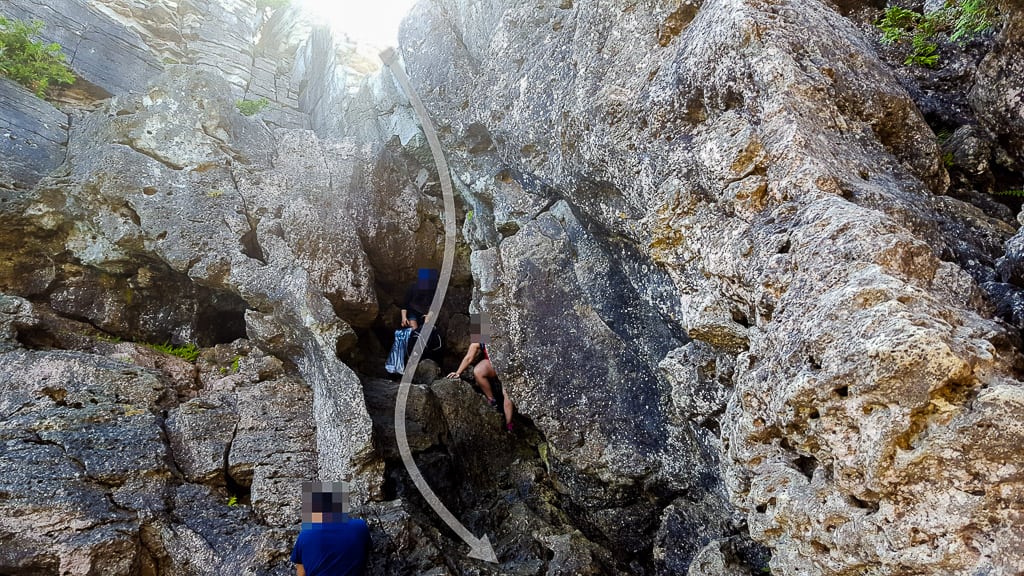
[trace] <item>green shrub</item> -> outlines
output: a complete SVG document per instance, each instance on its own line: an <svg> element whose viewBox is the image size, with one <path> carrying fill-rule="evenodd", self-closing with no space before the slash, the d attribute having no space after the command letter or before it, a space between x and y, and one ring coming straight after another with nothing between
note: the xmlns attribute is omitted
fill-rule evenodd
<svg viewBox="0 0 1024 576"><path fill-rule="evenodd" d="M941 33L947 33L950 41L963 43L992 28L996 18L996 10L985 0L948 0L943 8L925 15L896 6L889 6L875 24L882 32L881 43L886 44L900 43L909 36L911 40L910 51L904 62L905 65L935 66L939 62L938 45L934 40Z"/></svg>
<svg viewBox="0 0 1024 576"><path fill-rule="evenodd" d="M51 83L71 84L76 79L65 63L66 59L59 44L55 43L45 43L36 39L44 26L40 20L34 20L28 23L18 20L0 16L0 76L5 76L29 88L40 98L45 98Z"/></svg>
<svg viewBox="0 0 1024 576"><path fill-rule="evenodd" d="M952 8L955 12L955 18L953 22L953 31L950 37L950 41L964 42L976 36L989 30L993 27L995 19L995 12L993 8L987 5L986 0L964 0Z"/></svg>
<svg viewBox="0 0 1024 576"><path fill-rule="evenodd" d="M929 41L930 36L919 34L915 34L912 39L912 48L904 62L905 65L918 65L932 67L937 64L939 57L937 51L938 47L936 43Z"/></svg>
<svg viewBox="0 0 1024 576"><path fill-rule="evenodd" d="M892 6L887 8L882 17L875 24L883 33L882 42L885 44L892 44L899 41L916 28L922 16L920 13L905 9L898 6Z"/></svg>
<svg viewBox="0 0 1024 576"><path fill-rule="evenodd" d="M269 105L269 99L262 97L256 100L251 100L243 99L237 100L235 104L240 113L247 116L251 116L259 112Z"/></svg>
<svg viewBox="0 0 1024 576"><path fill-rule="evenodd" d="M160 344L146 344L144 345L154 350L181 358L189 362L194 362L198 357L200 352L199 348L195 344L191 343L180 346L175 346L167 342Z"/></svg>

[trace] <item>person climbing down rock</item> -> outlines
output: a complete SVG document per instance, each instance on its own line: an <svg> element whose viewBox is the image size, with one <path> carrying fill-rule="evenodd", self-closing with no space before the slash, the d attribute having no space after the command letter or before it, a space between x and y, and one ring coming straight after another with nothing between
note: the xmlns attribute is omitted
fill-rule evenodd
<svg viewBox="0 0 1024 576"><path fill-rule="evenodd" d="M419 268L417 276L417 281L407 290L401 310L401 328L395 331L394 343L385 366L386 371L392 374L400 374L404 372L407 359L412 345L414 345L419 328L429 319L429 309L436 290L439 275L437 269Z"/></svg>
<svg viewBox="0 0 1024 576"><path fill-rule="evenodd" d="M514 406L510 398L503 393L500 382L494 369L486 346L486 342L490 329L489 319L486 313L471 315L472 332L471 341L466 354L457 369L446 376L450 379L457 379L477 357L479 353L483 353L484 358L475 365L473 371L474 379L486 398L489 404L505 414L505 431L512 432L514 428L512 421ZM492 387L492 378L496 386Z"/></svg>
<svg viewBox="0 0 1024 576"><path fill-rule="evenodd" d="M297 576L358 576L364 574L371 543L369 530L365 520L350 517L348 513L348 485L343 482L303 482L302 503L303 523L291 555L291 562L295 564Z"/></svg>

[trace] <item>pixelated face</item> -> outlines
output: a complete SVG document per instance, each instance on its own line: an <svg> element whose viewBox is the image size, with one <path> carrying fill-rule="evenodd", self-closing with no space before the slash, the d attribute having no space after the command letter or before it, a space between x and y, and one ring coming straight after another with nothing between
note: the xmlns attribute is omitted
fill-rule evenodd
<svg viewBox="0 0 1024 576"><path fill-rule="evenodd" d="M471 342L476 343L481 343L486 344L489 338L491 326L489 316L485 311L479 314L471 314Z"/></svg>
<svg viewBox="0 0 1024 576"><path fill-rule="evenodd" d="M420 268L418 271L417 286L418 288L427 290L432 289L438 284L439 273L437 269Z"/></svg>
<svg viewBox="0 0 1024 576"><path fill-rule="evenodd" d="M319 523L325 521L335 520L344 518L349 512L349 487L347 482L304 482L302 493L302 510L303 522Z"/></svg>

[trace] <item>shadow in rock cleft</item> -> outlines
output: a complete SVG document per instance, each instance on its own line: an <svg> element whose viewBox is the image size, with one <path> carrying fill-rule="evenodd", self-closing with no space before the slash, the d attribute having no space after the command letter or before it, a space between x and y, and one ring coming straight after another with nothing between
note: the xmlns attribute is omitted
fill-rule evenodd
<svg viewBox="0 0 1024 576"><path fill-rule="evenodd" d="M516 414L514 433L503 430L503 415L487 404L483 395L463 380L438 379L429 384L412 384L406 413L408 441L414 458L425 479L446 506L473 534L489 537L499 561L494 565L467 558L467 546L442 522L416 488L402 463L395 438L394 412L399 383L379 378L363 377L364 396L374 425L375 447L386 464L384 502L370 503L366 515L376 536L371 573L380 574L434 572L440 574L610 574L619 573L613 555L584 536L563 509L556 482L551 478L546 439L528 418Z"/></svg>

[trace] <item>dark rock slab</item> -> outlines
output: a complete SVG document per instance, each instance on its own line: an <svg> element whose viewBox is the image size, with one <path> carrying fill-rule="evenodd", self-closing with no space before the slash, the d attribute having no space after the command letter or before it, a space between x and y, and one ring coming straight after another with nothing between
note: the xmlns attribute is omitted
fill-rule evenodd
<svg viewBox="0 0 1024 576"><path fill-rule="evenodd" d="M1007 151L1012 154L1018 163L1024 162L1024 39L1024 13L1018 8L1007 13L1007 21L996 41L994 48L978 67L977 80L970 93L970 103L982 124L998 136L1000 142Z"/></svg>
<svg viewBox="0 0 1024 576"><path fill-rule="evenodd" d="M68 139L68 116L21 86L6 79L0 78L0 188L30 188L64 161L65 149Z"/></svg>

